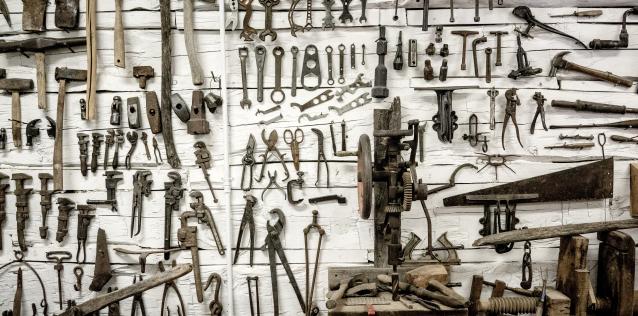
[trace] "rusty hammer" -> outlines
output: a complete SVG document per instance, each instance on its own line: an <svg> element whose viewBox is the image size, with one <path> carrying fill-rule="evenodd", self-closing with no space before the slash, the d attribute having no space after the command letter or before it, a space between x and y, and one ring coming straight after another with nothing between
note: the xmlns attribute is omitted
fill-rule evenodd
<svg viewBox="0 0 638 316"><path fill-rule="evenodd" d="M55 79L59 84L56 119L56 136L54 145L53 168L53 174L54 190L58 191L63 190L63 124L66 89L67 82L74 81L87 81L87 71L84 70L64 68L57 67L55 71Z"/></svg>
<svg viewBox="0 0 638 316"><path fill-rule="evenodd" d="M629 79L616 75L610 72L602 71L590 68L567 61L563 57L571 52L565 51L559 53L554 56L551 62L550 77L555 77L558 70L561 69L570 70L586 74L596 78L616 84L619 84L627 87L631 87L633 85L633 81Z"/></svg>
<svg viewBox="0 0 638 316"><path fill-rule="evenodd" d="M146 84L147 80L154 77L155 76L154 69L153 67L149 66L134 66L133 69L133 75L138 81L139 85L141 89L146 89Z"/></svg>
<svg viewBox="0 0 638 316"><path fill-rule="evenodd" d="M11 120L12 122L12 130L14 146L17 147L22 147L21 120L21 114L20 93L34 89L34 82L30 79L17 79L13 78L11 79L0 79L0 90L4 90L12 94L12 104L11 108L12 116Z"/></svg>
<svg viewBox="0 0 638 316"><path fill-rule="evenodd" d="M458 35L463 37L462 61L461 66L461 70L466 70L466 59L467 41L467 37L472 35L476 35L480 33L476 31L460 30L455 30L457 31L452 31L451 34Z"/></svg>

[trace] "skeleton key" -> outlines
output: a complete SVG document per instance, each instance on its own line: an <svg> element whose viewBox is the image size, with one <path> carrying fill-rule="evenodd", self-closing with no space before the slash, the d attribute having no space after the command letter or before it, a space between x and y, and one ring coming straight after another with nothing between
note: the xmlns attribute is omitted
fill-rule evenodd
<svg viewBox="0 0 638 316"><path fill-rule="evenodd" d="M334 84L333 73L333 67L332 56L333 50L332 46L328 45L325 49L325 50L327 54L328 68L328 77L327 82L329 85L333 85Z"/></svg>
<svg viewBox="0 0 638 316"><path fill-rule="evenodd" d="M322 30L329 28L334 31L335 26L334 21L334 17L332 16L331 9L335 2L334 0L323 0L322 3L324 5L325 11L325 15L323 19L322 20Z"/></svg>
<svg viewBox="0 0 638 316"><path fill-rule="evenodd" d="M246 108L250 108L252 103L248 96L247 77L246 61L248 56L248 49L245 47L240 47L238 50L241 66L242 84L242 88L243 96L241 102L240 100L240 105L242 109Z"/></svg>
<svg viewBox="0 0 638 316"><path fill-rule="evenodd" d="M265 7L266 11L265 12L265 28L259 34L259 39L265 42L266 36L270 36L272 42L277 39L277 33L272 28L272 19L273 7L279 4L280 0L259 0L260 4Z"/></svg>
<svg viewBox="0 0 638 316"><path fill-rule="evenodd" d="M273 49L273 54L275 58L275 86L271 93L271 101L276 104L282 103L285 99L285 94L282 89L281 86L282 61L285 50L280 46L278 46Z"/></svg>
<svg viewBox="0 0 638 316"><path fill-rule="evenodd" d="M309 31L313 28L312 21L312 0L307 0L306 19L306 23L304 27L304 31Z"/></svg>
<svg viewBox="0 0 638 316"><path fill-rule="evenodd" d="M342 12L339 18L340 22L345 24L347 21L352 22L353 22L353 17L349 11L349 6L352 0L341 0L343 8Z"/></svg>
<svg viewBox="0 0 638 316"><path fill-rule="evenodd" d="M253 9L252 8L252 4L253 0L238 0L240 5L245 9L245 13L243 21L242 30L240 34L240 38L244 39L244 41L253 41L253 36L258 32L254 28L250 26L250 20L252 16Z"/></svg>
<svg viewBox="0 0 638 316"><path fill-rule="evenodd" d="M264 75L264 69L265 63L266 49L263 45L259 45L255 47L256 62L258 71L257 98L258 102L263 102Z"/></svg>
<svg viewBox="0 0 638 316"><path fill-rule="evenodd" d="M226 28L230 27L232 31L236 30L238 23L238 10L237 1L239 0L230 0L230 5L231 11L230 15L227 19Z"/></svg>
<svg viewBox="0 0 638 316"><path fill-rule="evenodd" d="M339 74L338 83L341 84L345 83L344 70L345 47L345 45L341 44L338 46L339 52Z"/></svg>
<svg viewBox="0 0 638 316"><path fill-rule="evenodd" d="M293 66L292 64L292 69L291 90L291 94L294 98L296 96L297 84L297 74L298 70L297 68L298 60L297 62L298 56L297 58L299 50L297 46L292 46L291 48L292 60Z"/></svg>
<svg viewBox="0 0 638 316"><path fill-rule="evenodd" d="M147 138L148 140L148 135L146 132L142 132L141 139L141 140L143 143L145 148L145 152L147 159L148 160L150 161L151 160L151 156L150 151L148 145Z"/></svg>

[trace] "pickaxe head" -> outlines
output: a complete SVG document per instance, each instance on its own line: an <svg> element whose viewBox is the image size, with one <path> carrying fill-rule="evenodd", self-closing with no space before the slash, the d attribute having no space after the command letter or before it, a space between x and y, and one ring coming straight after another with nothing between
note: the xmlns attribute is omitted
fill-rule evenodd
<svg viewBox="0 0 638 316"><path fill-rule="evenodd" d="M570 53L569 51L564 51L555 55L552 60L551 65L549 76L551 77L555 77L558 70L564 68L566 65L567 61L565 61L562 57Z"/></svg>

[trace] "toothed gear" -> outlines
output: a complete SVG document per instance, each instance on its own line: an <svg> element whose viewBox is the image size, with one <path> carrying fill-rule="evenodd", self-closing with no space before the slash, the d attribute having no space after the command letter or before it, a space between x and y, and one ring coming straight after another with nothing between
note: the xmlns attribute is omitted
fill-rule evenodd
<svg viewBox="0 0 638 316"><path fill-rule="evenodd" d="M403 207L404 211L410 211L413 199L413 190L414 186L412 178L410 172L405 172L402 174L403 186Z"/></svg>

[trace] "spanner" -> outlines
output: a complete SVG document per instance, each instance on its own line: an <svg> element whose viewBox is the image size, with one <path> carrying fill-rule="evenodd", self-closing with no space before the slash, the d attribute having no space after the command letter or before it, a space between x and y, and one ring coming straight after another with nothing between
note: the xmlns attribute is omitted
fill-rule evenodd
<svg viewBox="0 0 638 316"><path fill-rule="evenodd" d="M341 0L342 4L342 12L339 18L340 22L345 24L347 22L353 22L353 17L349 11L349 6L352 0Z"/></svg>
<svg viewBox="0 0 638 316"><path fill-rule="evenodd" d="M329 28L334 31L335 26L334 21L334 17L332 16L331 9L335 2L334 0L323 0L322 3L324 5L325 11L325 15L322 21L322 30L325 30Z"/></svg>
<svg viewBox="0 0 638 316"><path fill-rule="evenodd" d="M341 84L345 83L344 70L345 47L345 45L344 44L340 44L338 47L339 51L339 74L338 83Z"/></svg>
<svg viewBox="0 0 638 316"><path fill-rule="evenodd" d="M253 41L253 36L258 32L254 28L250 26L250 22L252 15L253 10L252 7L252 0L240 0L239 4L243 7L245 11L242 28L243 29L239 37L245 40L243 41Z"/></svg>
<svg viewBox="0 0 638 316"><path fill-rule="evenodd" d="M278 46L273 49L273 54L275 58L275 86L271 93L271 101L276 104L282 103L285 99L285 94L282 89L281 86L282 59L285 52L281 46ZM262 79L263 77L263 70L262 72ZM263 78L262 81L263 84Z"/></svg>
<svg viewBox="0 0 638 316"><path fill-rule="evenodd" d="M248 49L245 47L240 47L238 51L239 51L239 56L241 65L242 85L243 97L241 101L240 100L240 105L242 109L251 107L251 101L248 97L247 76L246 61L248 54Z"/></svg>
<svg viewBox="0 0 638 316"><path fill-rule="evenodd" d="M147 160L151 160L151 156L149 148L147 138L148 140L148 135L146 132L142 132L141 137L141 141L142 141L145 148L145 152L147 159Z"/></svg>
<svg viewBox="0 0 638 316"><path fill-rule="evenodd" d="M127 141L128 140L131 145L131 147L128 152L125 159L125 165L126 169L130 170L132 166L131 162L133 153L134 153L138 139L138 135L136 131L131 131L126 134Z"/></svg>
<svg viewBox="0 0 638 316"><path fill-rule="evenodd" d="M255 47L256 62L258 74L257 75L258 79L257 86L257 98L258 102L263 102L264 77L264 69L265 63L266 49L263 45L259 45Z"/></svg>
<svg viewBox="0 0 638 316"><path fill-rule="evenodd" d="M355 69L356 67L356 49L355 44L351 44L350 51L350 58L351 69Z"/></svg>
<svg viewBox="0 0 638 316"><path fill-rule="evenodd" d="M299 51L297 46L292 46L291 48L292 60L293 65L292 66L291 92L291 96L295 97L296 96L297 84L297 66L298 62L297 61L298 51Z"/></svg>
<svg viewBox="0 0 638 316"><path fill-rule="evenodd" d="M270 36L272 42L277 39L277 34L275 30L273 30L272 25L273 7L279 4L280 0L259 0L260 4L265 7L265 25L264 29L259 34L260 40L265 41L266 36Z"/></svg>
<svg viewBox="0 0 638 316"><path fill-rule="evenodd" d="M367 0L361 0L361 17L359 18L359 22L362 23L367 22L366 12L366 8Z"/></svg>
<svg viewBox="0 0 638 316"><path fill-rule="evenodd" d="M238 23L238 9L237 0L229 0L230 4L231 12L227 19L225 28L231 28L232 31L235 31L237 27Z"/></svg>
<svg viewBox="0 0 638 316"><path fill-rule="evenodd" d="M328 76L327 83L330 85L334 85L333 73L333 69L332 56L333 50L332 46L328 45L325 49L325 50L327 54L328 68Z"/></svg>

